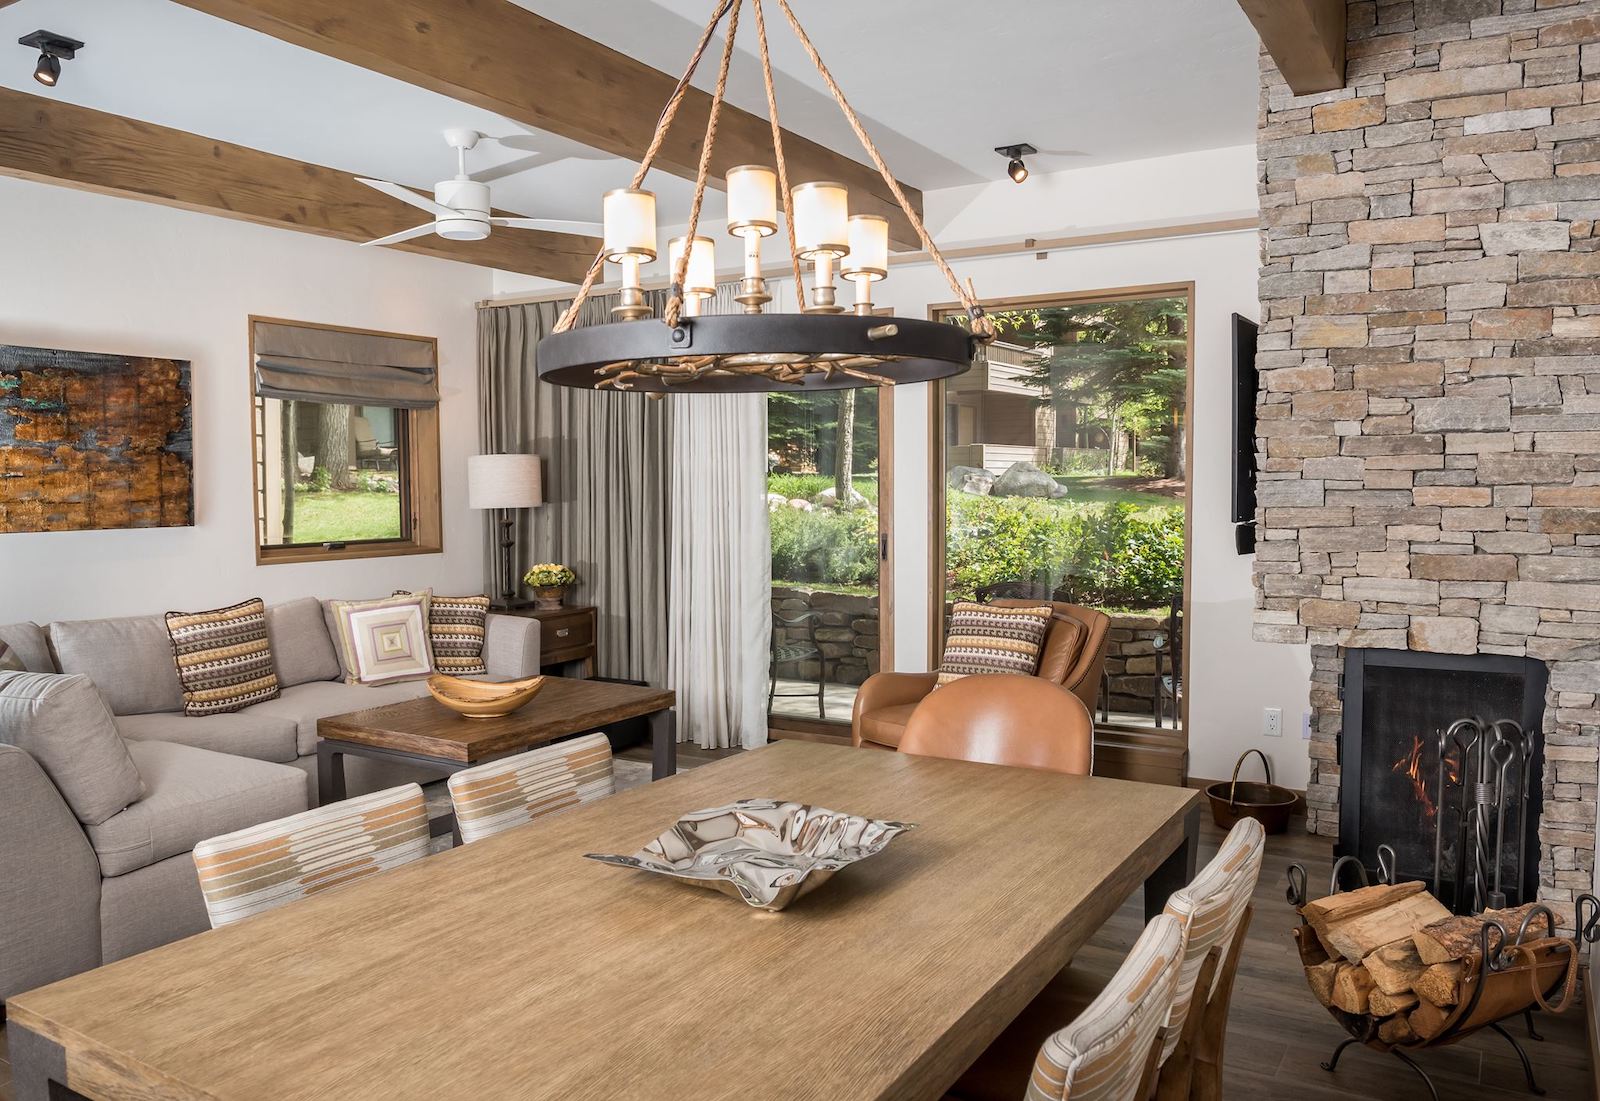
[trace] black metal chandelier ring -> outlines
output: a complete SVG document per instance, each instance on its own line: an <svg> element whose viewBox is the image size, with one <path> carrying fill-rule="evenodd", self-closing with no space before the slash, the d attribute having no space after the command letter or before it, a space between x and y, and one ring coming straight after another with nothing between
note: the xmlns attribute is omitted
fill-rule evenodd
<svg viewBox="0 0 1600 1101"><path fill-rule="evenodd" d="M547 336L538 343L537 369L540 380L560 385L645 392L760 392L791 385L798 391L924 382L959 374L971 366L977 343L967 330L951 324L922 320L839 314L767 314L686 316L673 328L651 319L586 326Z"/></svg>

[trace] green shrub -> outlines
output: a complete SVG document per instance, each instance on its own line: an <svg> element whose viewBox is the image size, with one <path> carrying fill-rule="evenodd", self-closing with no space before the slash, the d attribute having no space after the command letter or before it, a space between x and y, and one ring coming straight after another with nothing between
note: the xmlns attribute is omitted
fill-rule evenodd
<svg viewBox="0 0 1600 1101"><path fill-rule="evenodd" d="M327 492L332 486L333 479L331 471L324 467L318 466L313 470L309 480L309 491L316 493Z"/></svg>
<svg viewBox="0 0 1600 1101"><path fill-rule="evenodd" d="M877 582L877 518L874 510L837 511L830 509L808 511L780 507L770 514L770 534L773 580L779 582L846 585L871 585Z"/></svg>

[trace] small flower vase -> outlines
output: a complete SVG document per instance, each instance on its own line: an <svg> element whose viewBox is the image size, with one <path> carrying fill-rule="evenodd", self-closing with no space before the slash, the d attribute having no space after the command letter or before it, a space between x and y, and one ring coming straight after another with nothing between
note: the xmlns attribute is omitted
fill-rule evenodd
<svg viewBox="0 0 1600 1101"><path fill-rule="evenodd" d="M535 600L535 607L540 610L554 610L563 607L566 590L566 586L540 586L533 589Z"/></svg>

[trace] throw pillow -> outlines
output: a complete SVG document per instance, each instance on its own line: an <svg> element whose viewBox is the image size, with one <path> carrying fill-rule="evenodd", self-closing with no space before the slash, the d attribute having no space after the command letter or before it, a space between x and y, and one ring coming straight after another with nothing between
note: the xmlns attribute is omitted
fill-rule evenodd
<svg viewBox="0 0 1600 1101"><path fill-rule="evenodd" d="M1033 607L1000 607L984 604L962 602L954 606L937 684L942 685L965 676L977 674L1006 674L1031 675L1035 672L1053 609L1048 605Z"/></svg>
<svg viewBox="0 0 1600 1101"><path fill-rule="evenodd" d="M483 657L489 600L486 596L441 597L426 589L415 594L399 589L393 596L428 595L428 634L434 665L438 672L454 676L486 676L488 672Z"/></svg>
<svg viewBox="0 0 1600 1101"><path fill-rule="evenodd" d="M20 655L4 641L0 641L0 671L26 671L26 667Z"/></svg>
<svg viewBox="0 0 1600 1101"><path fill-rule="evenodd" d="M366 601L331 601L330 606L337 628L337 639L347 683L372 685L424 678L435 672L428 640L429 593Z"/></svg>
<svg viewBox="0 0 1600 1101"><path fill-rule="evenodd" d="M91 826L102 823L144 795L143 781L113 721L110 710L87 675L69 675L0 671L0 739L28 752L50 778L79 821Z"/></svg>
<svg viewBox="0 0 1600 1101"><path fill-rule="evenodd" d="M183 712L191 717L234 712L280 695L266 623L264 600L256 598L228 607L193 613L166 612L165 619L183 696Z"/></svg>

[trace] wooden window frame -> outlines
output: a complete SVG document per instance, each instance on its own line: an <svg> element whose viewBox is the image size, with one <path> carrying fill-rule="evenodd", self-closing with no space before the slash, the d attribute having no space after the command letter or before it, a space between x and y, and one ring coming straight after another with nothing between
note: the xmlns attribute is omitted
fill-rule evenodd
<svg viewBox="0 0 1600 1101"><path fill-rule="evenodd" d="M248 341L249 400L253 522L252 535L257 565L321 562L442 553L443 545L439 411L437 405L426 409L396 409L405 443L401 473L401 507L409 507L404 539L348 543L335 548L317 545L263 546L262 483L260 456L264 443L259 432L254 377L256 355L254 336L257 323L277 324L366 336L388 337L427 342L433 346L437 363L437 339L433 337L252 315L247 319Z"/></svg>
<svg viewBox="0 0 1600 1101"><path fill-rule="evenodd" d="M1185 495L1182 670L1177 733L1186 746L1188 738L1190 697L1192 552L1194 460L1194 420L1196 282L1188 281L1052 294L1043 294L984 300L985 309L1084 305L1094 303L1182 297L1186 300L1186 372L1184 429ZM929 432L931 473L930 544L929 669L937 669L942 658L944 608L946 601L947 488L945 465L945 379L932 383ZM930 304L926 316L935 322L966 311L960 302ZM1136 735L1163 734L1152 728L1099 722L1096 711L1096 729Z"/></svg>

